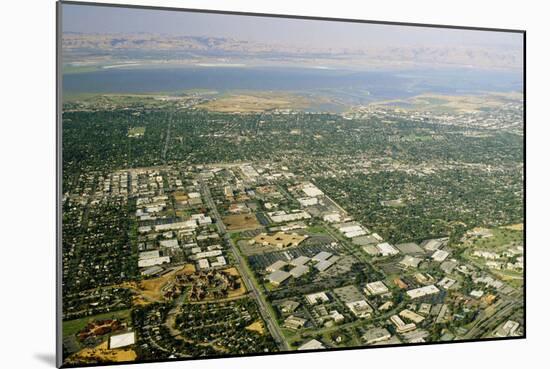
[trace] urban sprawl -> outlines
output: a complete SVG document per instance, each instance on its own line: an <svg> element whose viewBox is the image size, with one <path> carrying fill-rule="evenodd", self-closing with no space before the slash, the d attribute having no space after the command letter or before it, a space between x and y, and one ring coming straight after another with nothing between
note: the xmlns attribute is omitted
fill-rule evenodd
<svg viewBox="0 0 550 369"><path fill-rule="evenodd" d="M435 342L521 336L524 328L523 283L523 116L521 100L505 99L487 109L430 110L406 109L388 105L357 106L341 114L276 108L260 112L217 112L203 107L212 97L192 93L175 97L149 96L102 96L64 103L63 121L63 352L66 365L74 364L224 356L286 351Z"/></svg>

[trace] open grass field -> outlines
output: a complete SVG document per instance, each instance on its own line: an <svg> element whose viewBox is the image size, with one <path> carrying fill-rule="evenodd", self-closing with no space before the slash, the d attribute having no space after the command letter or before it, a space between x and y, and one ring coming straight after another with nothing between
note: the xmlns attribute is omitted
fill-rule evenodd
<svg viewBox="0 0 550 369"><path fill-rule="evenodd" d="M244 94L230 94L207 102L196 106L211 111L230 113L238 112L243 113L255 113L277 109L295 109L307 107L309 105L308 100L303 97L280 93L276 93L262 92L264 93Z"/></svg>
<svg viewBox="0 0 550 369"><path fill-rule="evenodd" d="M130 321L131 317L130 316L131 311L128 309L118 311L100 314L83 318L73 320L65 321L63 323L63 335L64 337L76 334L85 328L87 324L93 321L109 319L115 319L119 320Z"/></svg>
<svg viewBox="0 0 550 369"><path fill-rule="evenodd" d="M522 95L518 93L511 93L507 94L464 95L459 96L453 95L427 94L423 94L406 99L397 99L382 101L371 103L371 105L386 106L394 106L404 110L410 109L415 110L441 112L452 112L461 113L482 111L488 108L497 108L508 102L523 99Z"/></svg>
<svg viewBox="0 0 550 369"><path fill-rule="evenodd" d="M128 137L136 137L143 136L145 132L146 127L133 127L129 129L128 133Z"/></svg>
<svg viewBox="0 0 550 369"><path fill-rule="evenodd" d="M498 250L511 244L517 242L523 242L523 232L520 230L516 230L508 228L492 228L491 231L493 235L492 237L477 239L472 240L471 245L477 248L482 248L488 250Z"/></svg>

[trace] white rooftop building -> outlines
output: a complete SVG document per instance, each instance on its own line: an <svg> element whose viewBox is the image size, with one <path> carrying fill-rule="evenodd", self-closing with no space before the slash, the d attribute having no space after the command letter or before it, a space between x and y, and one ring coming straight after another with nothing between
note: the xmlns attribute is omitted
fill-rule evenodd
<svg viewBox="0 0 550 369"><path fill-rule="evenodd" d="M436 286L432 285L427 285L429 286L426 286L410 290L407 291L407 294L412 298L419 298L428 295L432 294L436 294L440 292L438 288Z"/></svg>
<svg viewBox="0 0 550 369"><path fill-rule="evenodd" d="M322 303L330 301L329 300L329 299L325 292L320 292L311 294L305 296L306 300L310 305L314 305L318 303Z"/></svg>
<svg viewBox="0 0 550 369"><path fill-rule="evenodd" d="M450 253L446 251L442 250L436 250L431 256L431 257L434 261L441 262L445 260L449 255Z"/></svg>
<svg viewBox="0 0 550 369"><path fill-rule="evenodd" d="M320 196L324 194L321 190L314 185L310 183L308 183L303 186L302 190L307 196L311 197L315 197Z"/></svg>
<svg viewBox="0 0 550 369"><path fill-rule="evenodd" d="M162 256L164 257L151 258L138 260L138 267L142 268L143 267L150 267L155 265L159 265L163 264L170 263L170 257L168 256Z"/></svg>
<svg viewBox="0 0 550 369"><path fill-rule="evenodd" d="M332 213L326 214L323 216L323 221L331 223L336 223L341 221L341 217L340 214L335 212L336 213Z"/></svg>
<svg viewBox="0 0 550 369"><path fill-rule="evenodd" d="M382 243L379 243L377 246L378 249L383 256L390 256L398 254L399 252L395 247L390 244L386 242Z"/></svg>
<svg viewBox="0 0 550 369"><path fill-rule="evenodd" d="M315 197L309 197L305 198L299 198L297 199L300 204L305 207L308 206L312 206L318 204L318 199Z"/></svg>
<svg viewBox="0 0 550 369"><path fill-rule="evenodd" d="M325 347L322 343L314 339L313 339L309 341L300 346L297 350L313 350L324 349Z"/></svg>
<svg viewBox="0 0 550 369"><path fill-rule="evenodd" d="M370 317L373 311L372 307L364 300L357 300L359 301L355 301L346 303L346 305L350 310L353 314L359 318L366 318Z"/></svg>
<svg viewBox="0 0 550 369"><path fill-rule="evenodd" d="M269 272L273 272L282 268L286 266L288 264L284 261L282 260L278 260L267 267L266 266L266 271Z"/></svg>
<svg viewBox="0 0 550 369"><path fill-rule="evenodd" d="M209 268L210 266L209 261L206 259L198 259L197 262L199 269L204 270Z"/></svg>
<svg viewBox="0 0 550 369"><path fill-rule="evenodd" d="M167 240L162 240L159 242L160 246L170 248L177 248L179 247L177 239L171 239Z"/></svg>
<svg viewBox="0 0 550 369"><path fill-rule="evenodd" d="M390 319L392 322L396 327L397 332L402 333L410 331L416 329L416 325L413 323L405 324L403 320L397 315L393 315Z"/></svg>
<svg viewBox="0 0 550 369"><path fill-rule="evenodd" d="M378 295L383 294L389 292L389 290L382 281L374 281L376 282L367 283L366 285L366 289L370 294L374 295Z"/></svg>
<svg viewBox="0 0 550 369"><path fill-rule="evenodd" d="M129 346L135 343L135 334L134 332L130 332L128 333L121 334L115 335L110 337L109 342L109 348L112 349L120 348L124 347Z"/></svg>
<svg viewBox="0 0 550 369"><path fill-rule="evenodd" d="M445 276L442 280L437 283L437 285L445 289L448 289L453 286L456 282L456 280L446 277Z"/></svg>

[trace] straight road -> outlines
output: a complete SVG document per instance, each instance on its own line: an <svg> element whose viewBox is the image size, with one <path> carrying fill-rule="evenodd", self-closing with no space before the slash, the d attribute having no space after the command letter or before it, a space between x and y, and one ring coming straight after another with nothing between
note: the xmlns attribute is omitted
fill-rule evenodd
<svg viewBox="0 0 550 369"><path fill-rule="evenodd" d="M230 246L236 261L236 266L244 282L247 289L251 292L258 304L260 313L266 324L269 331L279 347L279 349L287 351L290 349L277 323L272 311L264 297L254 282L250 272L246 266L246 262L227 232L226 228L222 221L216 206L215 206L208 187L202 180L201 183L201 189L206 201L207 206L211 209L211 215L213 215L216 220L216 224L219 232Z"/></svg>

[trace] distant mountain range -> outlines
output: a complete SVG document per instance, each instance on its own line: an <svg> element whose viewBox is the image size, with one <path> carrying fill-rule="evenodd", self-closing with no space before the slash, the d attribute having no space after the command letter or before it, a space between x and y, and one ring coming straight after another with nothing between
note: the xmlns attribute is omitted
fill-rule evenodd
<svg viewBox="0 0 550 369"><path fill-rule="evenodd" d="M102 58L110 55L116 60L126 53L137 52L142 56L154 59L161 52L163 60L171 57L169 52L174 52L174 59L186 58L203 60L213 55L236 59L249 58L290 61L308 63L314 61L318 64L325 62L330 66L337 65L381 66L389 68L398 68L416 66L465 67L497 69L522 69L523 55L520 49L515 50L502 47L449 47L445 46L367 47L361 49L339 48L319 48L263 43L217 37L183 36L170 36L154 34L98 34L64 33L62 40L63 49L69 61L85 62L101 54Z"/></svg>

